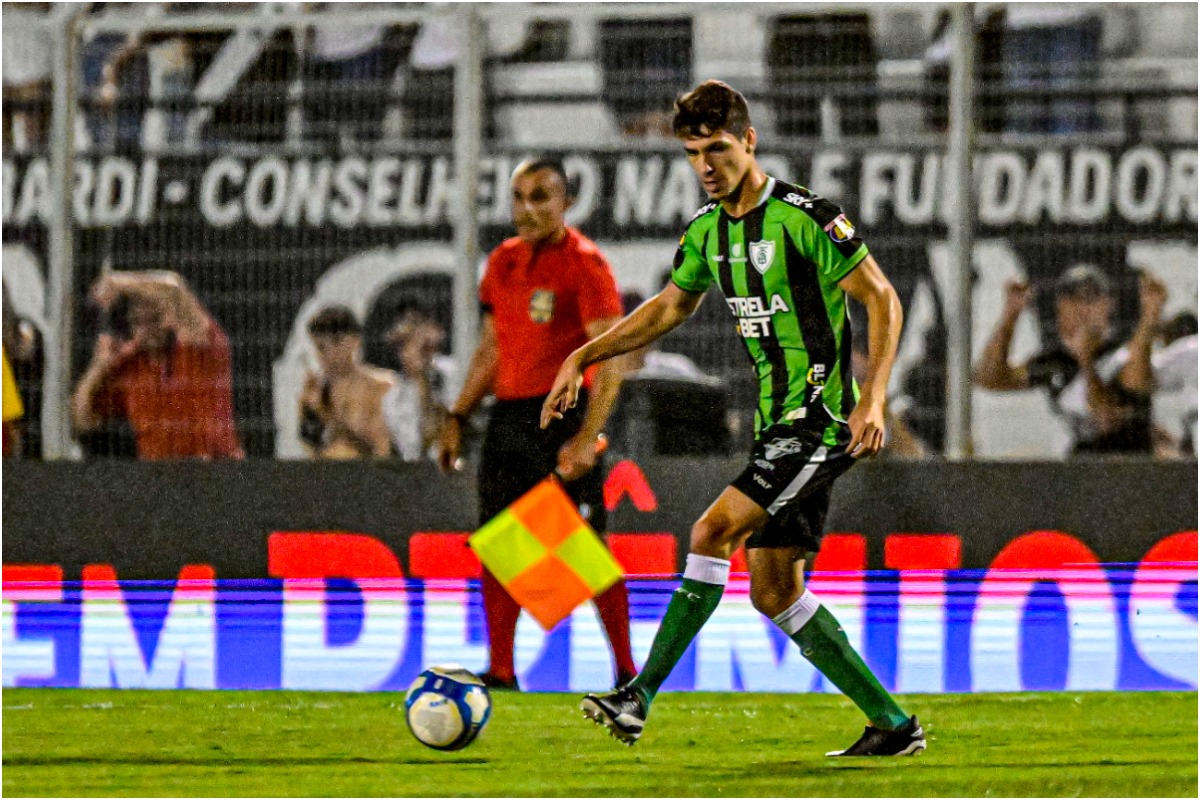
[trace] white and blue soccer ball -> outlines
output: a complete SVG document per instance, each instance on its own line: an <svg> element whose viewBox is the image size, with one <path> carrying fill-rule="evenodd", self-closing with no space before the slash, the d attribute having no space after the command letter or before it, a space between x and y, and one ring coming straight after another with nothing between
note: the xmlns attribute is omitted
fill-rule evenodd
<svg viewBox="0 0 1200 800"><path fill-rule="evenodd" d="M487 689L479 677L457 664L448 664L428 668L417 677L408 689L405 700L406 719L410 730L418 741L431 748L446 751L460 750L474 741L490 719L491 699Z"/></svg>

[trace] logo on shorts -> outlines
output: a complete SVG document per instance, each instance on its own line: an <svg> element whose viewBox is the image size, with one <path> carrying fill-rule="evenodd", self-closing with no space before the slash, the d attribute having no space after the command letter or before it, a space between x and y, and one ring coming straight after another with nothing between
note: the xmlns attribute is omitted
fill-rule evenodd
<svg viewBox="0 0 1200 800"><path fill-rule="evenodd" d="M773 485L762 477L762 476L755 474L754 479L756 483L769 490L773 489Z"/></svg>
<svg viewBox="0 0 1200 800"><path fill-rule="evenodd" d="M532 292L529 308L529 315L532 321L539 324L549 323L553 319L555 304L555 292L551 290L537 289Z"/></svg>
<svg viewBox="0 0 1200 800"><path fill-rule="evenodd" d="M803 444L796 438L784 438L773 440L765 445L765 456L768 461L772 461L782 456L801 452L803 448Z"/></svg>
<svg viewBox="0 0 1200 800"><path fill-rule="evenodd" d="M761 274L765 273L773 263L775 255L775 241L764 240L762 241L754 242L749 245L749 250L750 260L755 269Z"/></svg>
<svg viewBox="0 0 1200 800"><path fill-rule="evenodd" d="M827 377L826 370L826 365L822 363L815 363L810 368L807 375L807 381L810 385L817 386L823 386L826 382Z"/></svg>
<svg viewBox="0 0 1200 800"><path fill-rule="evenodd" d="M775 465L768 461L763 459L758 459L754 462L756 467L768 471L774 471Z"/></svg>

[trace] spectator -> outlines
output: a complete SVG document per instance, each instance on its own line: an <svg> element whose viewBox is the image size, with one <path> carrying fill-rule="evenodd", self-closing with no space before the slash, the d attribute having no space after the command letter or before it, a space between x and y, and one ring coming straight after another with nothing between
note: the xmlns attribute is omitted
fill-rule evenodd
<svg viewBox="0 0 1200 800"><path fill-rule="evenodd" d="M446 363L438 363L438 356L446 333L437 322L423 312L409 311L402 315L387 336L388 343L395 351L401 370L392 386L383 397L383 415L396 451L404 461L420 461L428 455L445 419L446 407L444 392Z"/></svg>
<svg viewBox="0 0 1200 800"><path fill-rule="evenodd" d="M854 96L834 96L834 103L839 113L838 131L847 136L878 136L877 100L874 94L877 81L878 59L868 13L835 13L794 15L773 20L767 55L768 83L774 93L778 133L782 136L818 137L822 135L822 88L851 85L861 87L861 93Z"/></svg>
<svg viewBox="0 0 1200 800"><path fill-rule="evenodd" d="M3 147L7 154L18 143L15 134L16 123L20 123L22 135L21 149L27 153L41 147L48 132L50 116L50 96L54 39L47 10L49 3L3 3Z"/></svg>
<svg viewBox="0 0 1200 800"><path fill-rule="evenodd" d="M1155 380L1156 404L1162 395L1178 394L1182 413L1182 432L1177 450L1178 454L1195 455L1197 428L1197 390L1198 386L1197 367L1198 356L1197 343L1197 323L1195 314L1181 313L1160 327L1160 336L1163 346L1153 357Z"/></svg>
<svg viewBox="0 0 1200 800"><path fill-rule="evenodd" d="M300 401L301 437L317 459L387 458L391 453L391 437L383 414L383 398L395 384L394 372L362 364L362 328L352 311L346 307L334 306L320 312L309 322L308 331L316 349L322 371L306 375Z"/></svg>
<svg viewBox="0 0 1200 800"><path fill-rule="evenodd" d="M484 310L480 339L458 398L442 430L440 460L444 470L457 467L464 424L489 392L496 396L487 427L479 471L481 525L556 470L584 517L601 534L606 526L601 461L595 445L616 400L621 378L620 366L606 366L590 375L576 408L567 413L561 424L545 430L539 427L542 402L554 382L558 365L570 352L604 331L621 316L620 299L608 261L594 243L564 222L572 200L565 171L559 160L543 158L523 161L514 172L511 183L513 216L518 235L503 242L490 255L479 293ZM497 579L486 569L481 576L491 662L483 681L496 688L519 689L513 662L514 637L520 608ZM624 582L619 582L595 599L616 659L618 686L635 675L630 644L628 598Z"/></svg>
<svg viewBox="0 0 1200 800"><path fill-rule="evenodd" d="M304 110L308 138L328 143L339 143L344 135L355 141L379 140L394 77L404 53L414 33L409 27L391 27L380 24L363 24L342 20L320 22L311 27L306 50L304 76ZM369 4L338 3L340 12ZM327 4L311 4L323 10Z"/></svg>
<svg viewBox="0 0 1200 800"><path fill-rule="evenodd" d="M1127 347L1121 347L1111 331L1114 303L1108 279L1092 265L1077 265L1065 271L1056 283L1057 342L1020 367L1009 364L1009 349L1017 320L1030 300L1030 289L1024 284L1010 283L999 326L974 368L974 383L980 387L998 391L1012 391L1041 386L1048 390L1056 409L1072 429L1072 454L1103 453L1151 453L1153 446L1150 413L1152 382L1150 346L1166 294L1163 285L1148 275L1141 276L1141 314L1137 329Z"/></svg>
<svg viewBox="0 0 1200 800"><path fill-rule="evenodd" d="M603 96L608 100L619 127L630 136L672 138L670 107L679 89L691 82L693 41L692 20L685 17L673 19L610 19L600 21L599 50L603 76Z"/></svg>
<svg viewBox="0 0 1200 800"><path fill-rule="evenodd" d="M232 374L230 344L225 334L178 274L171 272L120 272L105 273L92 287L91 298L107 319L96 341L92 359L72 398L72 416L77 434L99 432L108 420L126 421L133 430L138 458L149 460L182 458L237 459L245 457L234 426L232 399ZM117 310L127 311L127 325L121 320Z"/></svg>

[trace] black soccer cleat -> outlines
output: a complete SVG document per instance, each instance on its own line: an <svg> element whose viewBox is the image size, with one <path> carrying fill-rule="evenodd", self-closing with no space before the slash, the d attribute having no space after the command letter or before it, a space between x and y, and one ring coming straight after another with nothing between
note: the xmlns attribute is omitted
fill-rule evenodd
<svg viewBox="0 0 1200 800"><path fill-rule="evenodd" d="M887 731L868 725L859 740L845 750L827 752L827 757L878 756L891 756L914 755L926 749L925 735L916 717L912 716L904 727L895 731Z"/></svg>
<svg viewBox="0 0 1200 800"><path fill-rule="evenodd" d="M580 707L585 717L608 728L612 736L630 747L640 738L645 722L647 710L640 693L634 688L624 687L607 694L588 694L582 701Z"/></svg>
<svg viewBox="0 0 1200 800"><path fill-rule="evenodd" d="M479 676L482 683L491 691L521 691L519 683L515 677L507 679L499 677L489 671Z"/></svg>

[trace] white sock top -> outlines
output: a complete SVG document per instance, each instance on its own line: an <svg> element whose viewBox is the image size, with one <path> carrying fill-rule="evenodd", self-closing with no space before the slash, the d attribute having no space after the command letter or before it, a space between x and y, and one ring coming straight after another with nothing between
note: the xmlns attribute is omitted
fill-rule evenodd
<svg viewBox="0 0 1200 800"><path fill-rule="evenodd" d="M804 627L813 617L822 604L810 590L806 589L799 598L786 610L774 617L772 621L790 637Z"/></svg>
<svg viewBox="0 0 1200 800"><path fill-rule="evenodd" d="M731 562L729 560L689 553L686 559L686 565L683 577L700 582L723 586L727 585Z"/></svg>

